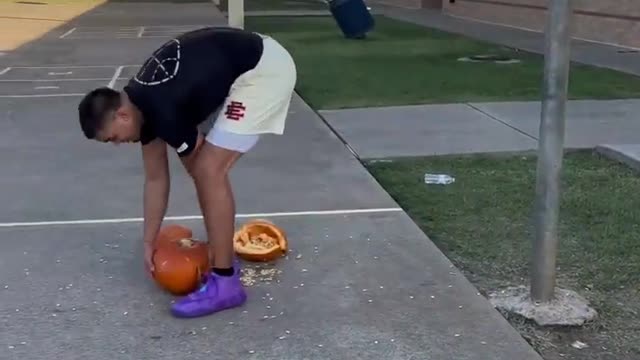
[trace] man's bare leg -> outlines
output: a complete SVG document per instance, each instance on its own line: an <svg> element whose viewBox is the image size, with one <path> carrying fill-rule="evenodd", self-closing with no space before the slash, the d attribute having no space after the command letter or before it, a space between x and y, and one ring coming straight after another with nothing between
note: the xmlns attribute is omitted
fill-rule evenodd
<svg viewBox="0 0 640 360"><path fill-rule="evenodd" d="M247 297L239 276L240 269L233 267L233 239L235 224L235 203L228 175L232 167L242 154L238 152L224 149L205 141L193 166L192 172L209 240L210 252L214 253L212 271L207 274L205 283L201 288L186 297L176 302L172 307L173 315L180 317L198 317L241 305L245 302Z"/></svg>
<svg viewBox="0 0 640 360"><path fill-rule="evenodd" d="M221 148L205 142L201 151L195 171L200 172L205 172L206 176L197 176L195 183L209 241L210 257L212 261L212 267L219 270L231 268L234 250L232 241L235 227L235 202L228 174L234 164L242 155L241 153Z"/></svg>

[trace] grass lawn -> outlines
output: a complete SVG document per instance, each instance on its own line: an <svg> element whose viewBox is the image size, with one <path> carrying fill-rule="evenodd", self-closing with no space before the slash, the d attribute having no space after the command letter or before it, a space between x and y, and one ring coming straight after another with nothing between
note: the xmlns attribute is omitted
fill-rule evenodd
<svg viewBox="0 0 640 360"><path fill-rule="evenodd" d="M317 109L447 102L510 100L539 100L542 81L544 61L542 56L506 48L384 17L378 15L375 31L364 41L345 39L332 17L248 17L245 23L245 28L269 34L280 41L290 50L298 65L299 77L297 89L307 102ZM573 64L569 92L570 98L619 98L640 96L640 78L610 70ZM522 60L519 65L459 62L457 58L486 53L499 54Z"/></svg>
<svg viewBox="0 0 640 360"><path fill-rule="evenodd" d="M601 360L605 359L628 360L640 358L640 197L634 196L640 188L640 177L629 168L589 152L569 153L564 162L559 255L559 286L576 290L589 299L600 315L598 321L585 327L573 329L541 329L520 319L509 319L546 359ZM426 233L468 277L482 292L512 285L528 284L528 270L533 233L532 220L536 165L535 156L518 156L506 158L472 156L399 160L367 164L369 170ZM457 181L449 186L423 184L424 172L452 174ZM577 339L590 345L589 349L577 350L570 346Z"/></svg>
<svg viewBox="0 0 640 360"><path fill-rule="evenodd" d="M254 11L277 10L325 10L329 8L323 1L315 0L245 0L244 7L245 11ZM219 6L222 11L228 11L228 0L221 0Z"/></svg>

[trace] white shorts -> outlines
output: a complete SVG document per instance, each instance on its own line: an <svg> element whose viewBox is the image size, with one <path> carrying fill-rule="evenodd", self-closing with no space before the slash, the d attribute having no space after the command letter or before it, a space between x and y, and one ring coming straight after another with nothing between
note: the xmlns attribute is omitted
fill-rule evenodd
<svg viewBox="0 0 640 360"><path fill-rule="evenodd" d="M213 114L207 122L213 124L205 140L217 146L245 153L255 145L262 134L270 133L279 135L283 134L286 120L297 77L295 64L290 54L276 41L270 37L262 35L264 47L263 54L256 67L238 77L231 87L228 97L220 108Z"/></svg>
<svg viewBox="0 0 640 360"><path fill-rule="evenodd" d="M207 135L205 139L208 142L222 148L235 151L242 153L248 152L258 141L261 135L255 134L238 134L230 132L219 127L214 127Z"/></svg>

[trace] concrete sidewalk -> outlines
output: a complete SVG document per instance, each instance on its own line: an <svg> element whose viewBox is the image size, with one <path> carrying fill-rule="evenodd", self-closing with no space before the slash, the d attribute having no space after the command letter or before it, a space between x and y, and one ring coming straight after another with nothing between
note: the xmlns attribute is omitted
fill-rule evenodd
<svg viewBox="0 0 640 360"><path fill-rule="evenodd" d="M477 153L510 152L537 150L539 133L541 101L524 102L503 102L401 106L320 111L320 113L362 159L375 158ZM637 120L637 115L640 111L640 100L577 100L568 102L565 141L565 148L592 148L603 143L640 143L640 124Z"/></svg>
<svg viewBox="0 0 640 360"><path fill-rule="evenodd" d="M198 319L185 320L172 318L167 310L172 297L162 291L145 275L142 265L141 226L143 173L138 145L115 148L84 139L77 125L77 95L0 99L0 143L18 144L0 156L11 169L0 173L0 196L12 205L0 209L0 238L20 240L0 242L0 344L5 350L5 358L20 359L229 359L389 359L540 360L540 356L455 267L392 199L308 105L295 96L284 136L269 136L239 162L232 175L240 224L250 217L264 217L285 228L292 252L273 264L244 264L249 301L242 307ZM68 75L95 64L121 65L141 63L166 37L117 38L123 24L140 27L225 23L212 4L107 4L57 30L55 34L25 46L2 61L8 66L23 63L46 65L65 63L80 67ZM169 215L201 215L192 182L172 153ZM61 38L57 35L77 26L76 33L100 25L101 39ZM199 239L207 239L202 220L184 221ZM2 83L0 89L8 93L15 85ZM103 80L85 85L104 85Z"/></svg>
<svg viewBox="0 0 640 360"><path fill-rule="evenodd" d="M464 19L445 15L438 11L426 9L408 9L381 4L374 1L370 1L372 7L389 17L453 33L464 35L473 38L516 48L536 53L544 53L544 34L537 32ZM640 52L635 53L626 48L579 40L573 40L571 54L573 61L601 67L605 67L633 74L640 75Z"/></svg>

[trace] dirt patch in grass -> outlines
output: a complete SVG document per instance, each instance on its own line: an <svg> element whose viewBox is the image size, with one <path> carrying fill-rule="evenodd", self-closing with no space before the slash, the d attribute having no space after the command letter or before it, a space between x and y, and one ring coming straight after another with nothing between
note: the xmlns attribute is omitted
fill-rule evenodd
<svg viewBox="0 0 640 360"><path fill-rule="evenodd" d="M589 152L574 152L566 155L563 168L560 237L558 260L559 286L577 291L589 300L600 316L598 320L583 327L571 328L542 328L520 318L506 316L516 329L548 360L570 359L581 360L640 360L640 197L636 196L640 187L640 178L637 173L623 165ZM535 156L494 157L482 156L426 158L371 163L367 165L370 171L428 235L483 293L508 286L528 284L529 265L533 232L532 218L535 183L536 161ZM444 186L423 184L424 172L451 174L457 182ZM585 349L576 349L570 345L577 340L590 345Z"/></svg>

